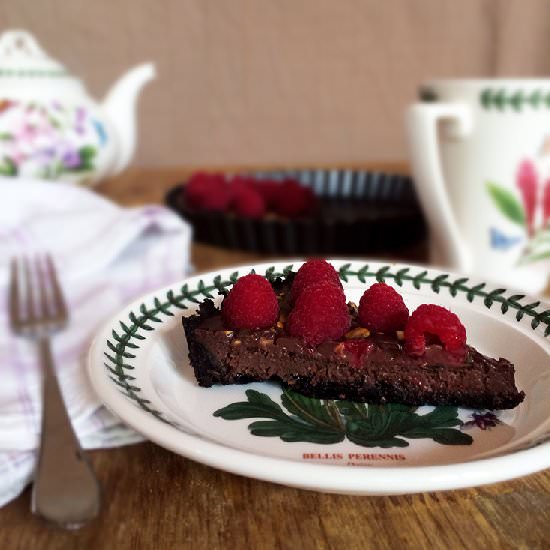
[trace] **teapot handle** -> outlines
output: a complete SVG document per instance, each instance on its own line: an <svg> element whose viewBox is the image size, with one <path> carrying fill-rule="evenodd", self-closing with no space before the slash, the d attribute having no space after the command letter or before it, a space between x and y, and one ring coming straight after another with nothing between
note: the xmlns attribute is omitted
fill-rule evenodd
<svg viewBox="0 0 550 550"><path fill-rule="evenodd" d="M39 57L46 57L46 54L40 46L32 34L26 31L21 30L5 31L0 37L0 56L16 56Z"/></svg>
<svg viewBox="0 0 550 550"><path fill-rule="evenodd" d="M438 122L444 121L448 123L447 131L455 139L462 139L470 133L472 125L472 113L467 105L456 103L416 103L409 108L406 119L410 153L416 189L430 228L432 261L437 264L444 264L448 267L468 273L472 267L472 258L464 240L449 198L447 186L440 161L437 128Z"/></svg>

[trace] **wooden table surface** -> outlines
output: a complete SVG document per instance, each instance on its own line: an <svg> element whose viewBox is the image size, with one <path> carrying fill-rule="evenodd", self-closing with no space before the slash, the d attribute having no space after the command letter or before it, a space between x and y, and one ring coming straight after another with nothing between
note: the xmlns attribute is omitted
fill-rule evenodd
<svg viewBox="0 0 550 550"><path fill-rule="evenodd" d="M79 531L66 532L46 524L29 514L30 493L28 489L17 499L0 510L0 549L18 549L205 548L340 548L348 550L359 548L391 549L396 548L550 548L550 471L539 473L520 479L474 489L390 497L357 497L316 493L249 479L203 466L148 442L117 449L93 451L90 456L104 490L103 508L99 518ZM98 191L126 206L161 201L166 190L185 175L185 171L164 169L128 172L100 187ZM198 271L267 258L259 255L227 251L204 245L193 245L193 260ZM417 261L425 260L425 249L421 247L404 256ZM383 169L406 170L402 165L387 166Z"/></svg>

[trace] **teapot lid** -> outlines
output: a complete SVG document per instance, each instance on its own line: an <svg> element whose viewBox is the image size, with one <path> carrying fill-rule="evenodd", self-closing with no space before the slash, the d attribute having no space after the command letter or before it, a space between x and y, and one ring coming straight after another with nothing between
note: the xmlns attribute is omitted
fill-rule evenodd
<svg viewBox="0 0 550 550"><path fill-rule="evenodd" d="M62 64L48 56L48 55L39 45L33 36L25 31L15 30L4 32L0 37L0 78L27 77L44 77L48 78L57 77L71 77L66 68Z"/></svg>

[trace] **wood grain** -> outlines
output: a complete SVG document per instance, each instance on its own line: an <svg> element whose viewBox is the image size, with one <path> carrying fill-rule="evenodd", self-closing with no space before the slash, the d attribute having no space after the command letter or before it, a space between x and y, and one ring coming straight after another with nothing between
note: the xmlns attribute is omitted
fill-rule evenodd
<svg viewBox="0 0 550 550"><path fill-rule="evenodd" d="M213 469L186 459L147 442L123 448L90 452L91 459L105 491L101 517L78 532L65 532L45 524L30 514L29 490L0 511L0 549L44 548L49 550L127 548L185 548L200 549L231 548L294 549L413 549L420 548L545 549L550 547L550 472L544 472L508 482L467 490L392 497L356 497L309 492L245 478ZM105 184L99 191L127 205L161 200L166 189L186 175L182 170L135 171ZM197 268L202 270L266 258L221 250L212 247L194 246L194 261ZM416 257L423 260L421 251Z"/></svg>

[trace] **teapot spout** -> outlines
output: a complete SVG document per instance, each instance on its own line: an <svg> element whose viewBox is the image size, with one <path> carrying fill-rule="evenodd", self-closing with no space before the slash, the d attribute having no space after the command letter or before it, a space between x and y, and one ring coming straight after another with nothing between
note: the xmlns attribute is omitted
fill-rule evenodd
<svg viewBox="0 0 550 550"><path fill-rule="evenodd" d="M136 146L136 115L137 99L144 85L156 76L155 66L151 63L146 63L130 70L117 81L109 91L103 103L103 107L109 120L115 128L117 138L117 155L111 168L111 175L118 173L130 162Z"/></svg>

